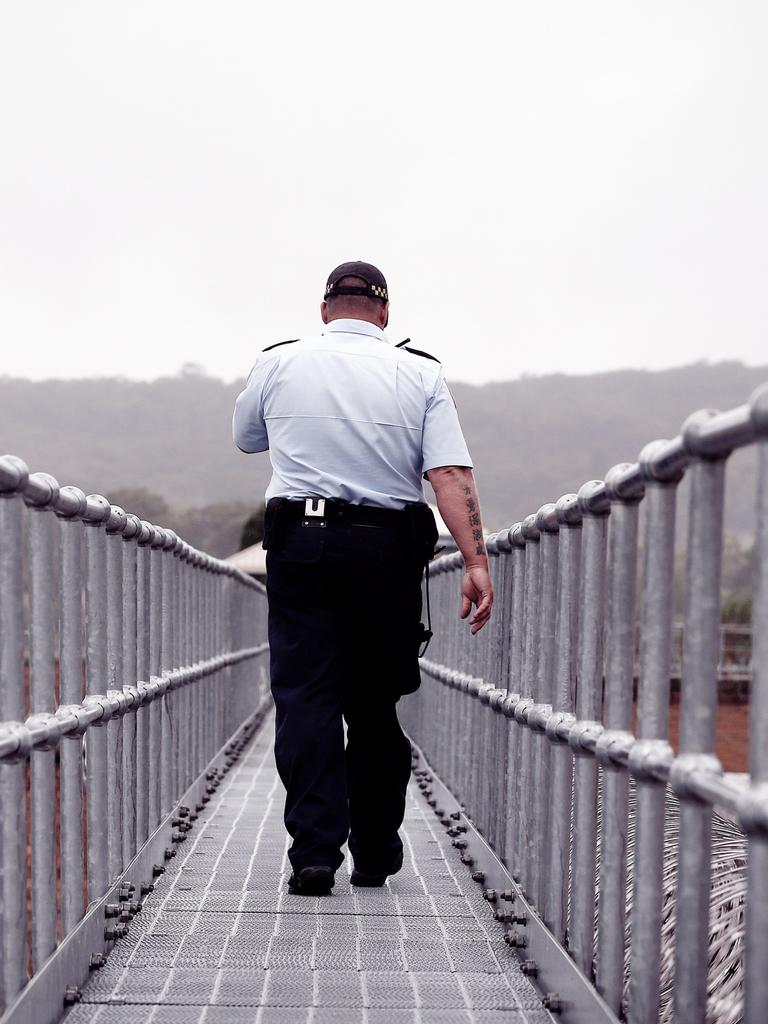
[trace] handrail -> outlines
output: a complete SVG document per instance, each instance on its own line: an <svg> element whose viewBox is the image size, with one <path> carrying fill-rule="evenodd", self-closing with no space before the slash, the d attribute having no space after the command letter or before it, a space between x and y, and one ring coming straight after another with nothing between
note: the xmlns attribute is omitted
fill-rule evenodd
<svg viewBox="0 0 768 1024"><path fill-rule="evenodd" d="M698 1024L703 1020L763 1022L768 997L768 628L768 388L765 384L746 404L727 412L705 410L688 417L676 439L652 442L633 463L624 463L487 540L498 603L488 629L473 639L456 617L456 597L463 561L455 551L435 559L429 569L435 632L420 691L403 701L403 720L416 743L519 885L539 922L571 958L617 1021L621 1014L632 1024ZM724 775L714 752L720 645L720 579L726 463L733 449L755 444L760 454L757 490L749 774L747 787ZM677 488L685 475L690 478L679 753L669 743L669 710L673 652L673 585ZM723 958L723 871L714 883L713 820L727 847L733 890L726 931L732 942ZM674 930L669 929L669 864L676 868ZM636 727L632 724L636 637L640 637ZM737 818L742 830L734 840L733 825L715 816L718 808ZM717 1001L718 984L727 984L730 999ZM710 943L717 941L718 955L710 958ZM747 884L741 877L748 851Z"/></svg>
<svg viewBox="0 0 768 1024"><path fill-rule="evenodd" d="M180 839L197 810L184 809L185 822L170 816L180 797L193 786L222 746L257 710L268 691L265 670L254 670L252 661L267 652L265 587L224 562L195 549L168 530L143 521L98 495L63 486L47 473L30 473L22 460L8 454L0 460L0 1012L24 995L30 962L34 978L87 918L88 908L101 901L166 823L168 841ZM27 916L27 890L31 891L31 918ZM62 1007L58 992L53 1014Z"/></svg>

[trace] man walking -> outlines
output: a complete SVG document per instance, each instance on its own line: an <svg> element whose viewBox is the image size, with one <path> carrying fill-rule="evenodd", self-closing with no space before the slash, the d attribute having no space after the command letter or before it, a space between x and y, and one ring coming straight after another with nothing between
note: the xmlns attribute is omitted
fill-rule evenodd
<svg viewBox="0 0 768 1024"><path fill-rule="evenodd" d="M309 895L330 894L346 840L354 863L352 885L379 886L402 866L401 826L410 771L410 747L397 718L396 701L419 686L418 653L426 632L421 624L421 577L437 538L434 519L424 498L422 476L432 483L441 514L465 559L461 611L475 634L490 617L493 598L472 464L439 361L414 347L390 345L384 334L389 308L387 283L379 270L368 263L356 262L339 265L328 278L320 312L326 329L319 336L270 345L262 352L234 409L234 443L247 454L269 450L273 473L267 492L265 531L272 691L276 708L275 758L286 792L285 825L292 838L290 892ZM348 724L345 750L343 720Z"/></svg>

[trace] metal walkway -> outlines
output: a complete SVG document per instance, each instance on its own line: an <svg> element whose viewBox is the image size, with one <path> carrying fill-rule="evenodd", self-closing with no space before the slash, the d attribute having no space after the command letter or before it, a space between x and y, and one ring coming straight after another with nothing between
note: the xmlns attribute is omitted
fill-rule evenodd
<svg viewBox="0 0 768 1024"><path fill-rule="evenodd" d="M65 1014L66 1024L300 1024L542 1024L553 1020L511 949L504 944L501 926L415 786L410 791L405 824L406 858L404 869L381 890L351 890L346 862L339 871L334 895L320 899L287 895L287 842L282 820L283 791L276 774L272 752L273 718L269 718L199 819L189 838L132 923L129 935L116 943L105 967L93 974L78 1004Z"/></svg>

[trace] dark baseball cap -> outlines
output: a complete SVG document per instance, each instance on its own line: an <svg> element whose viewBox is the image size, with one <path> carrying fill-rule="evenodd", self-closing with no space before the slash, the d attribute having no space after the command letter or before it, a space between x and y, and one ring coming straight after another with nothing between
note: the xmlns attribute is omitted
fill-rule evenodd
<svg viewBox="0 0 768 1024"><path fill-rule="evenodd" d="M386 280L381 272L374 266L368 263L360 261L354 261L341 264L332 271L327 280L324 296L325 300L336 295L361 295L388 301L388 292ZM356 277L366 282L365 286L357 285L339 285L340 281L348 277Z"/></svg>

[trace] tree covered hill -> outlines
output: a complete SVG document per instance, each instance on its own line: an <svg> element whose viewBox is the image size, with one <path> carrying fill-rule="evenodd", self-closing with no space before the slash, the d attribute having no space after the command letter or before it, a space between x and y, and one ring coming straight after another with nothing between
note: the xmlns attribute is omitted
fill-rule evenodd
<svg viewBox="0 0 768 1024"><path fill-rule="evenodd" d="M175 377L146 382L112 379L34 382L0 377L0 448L23 457L32 468L51 472L62 482L111 495L141 488L150 504L156 495L173 511L185 510L190 522L199 521L204 508L237 504L225 542L231 544L241 512L261 501L269 475L267 456L245 456L233 448L230 431L232 407L243 381L226 383L189 369ZM456 382L452 387L475 463L487 525L493 529L511 523L590 478L602 476L615 462L634 460L645 441L676 434L688 413L706 406L724 409L743 403L755 387L768 379L768 367L747 367L734 361L652 372L636 370L581 376L549 375L475 386ZM735 458L729 472L728 524L733 531L750 532L753 503L753 453L744 453ZM225 554L223 537L215 546Z"/></svg>
<svg viewBox="0 0 768 1024"><path fill-rule="evenodd" d="M703 408L728 409L745 403L753 390L768 379L768 367L747 367L734 361L715 364L702 363L663 371L631 370L584 376L551 375L492 384L477 389L460 383L452 387L476 466L484 506L493 525L514 521L592 478L600 478L617 462L636 460L642 447L650 440L675 437L689 414ZM727 524L735 532L753 532L755 452L747 450L731 457L728 473Z"/></svg>

